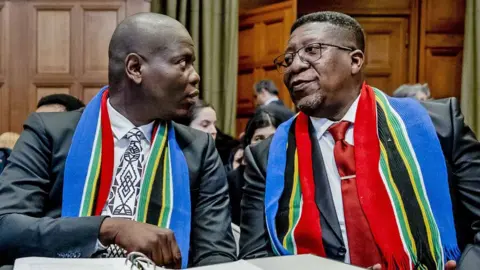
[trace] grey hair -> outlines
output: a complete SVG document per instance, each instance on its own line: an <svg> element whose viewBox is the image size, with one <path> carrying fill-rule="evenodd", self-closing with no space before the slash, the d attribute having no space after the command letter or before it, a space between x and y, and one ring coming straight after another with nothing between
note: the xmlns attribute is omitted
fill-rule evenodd
<svg viewBox="0 0 480 270"><path fill-rule="evenodd" d="M396 89L393 93L394 98L395 97L415 97L418 92L422 92L428 97L430 97L430 90L427 83L424 84L412 84L414 85L405 84Z"/></svg>

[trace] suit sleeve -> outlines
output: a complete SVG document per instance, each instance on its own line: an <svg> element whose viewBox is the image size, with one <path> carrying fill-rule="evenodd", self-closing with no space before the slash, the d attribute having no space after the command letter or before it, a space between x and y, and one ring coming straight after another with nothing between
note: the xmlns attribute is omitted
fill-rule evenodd
<svg viewBox="0 0 480 270"><path fill-rule="evenodd" d="M220 158L217 152L212 138L208 135L208 144L205 152L202 158L202 162L198 195L192 218L191 245L191 265L197 266L234 261L236 260L236 247L231 226L227 178Z"/></svg>
<svg viewBox="0 0 480 270"><path fill-rule="evenodd" d="M453 128L452 151L451 157L453 165L453 171L455 182L457 201L460 205L459 209L460 213L456 213L462 223L466 223L464 227L470 230L467 234L469 239L465 239L465 243L473 243L474 238L480 239L480 144L472 131L464 122L464 118L460 110L458 102L453 98L451 104L452 124Z"/></svg>
<svg viewBox="0 0 480 270"><path fill-rule="evenodd" d="M0 255L0 265L12 263L17 258L31 256L58 257L89 257L94 253L100 226L104 217L59 218L44 217L46 205L50 203L49 196L54 177L50 171L52 156L52 144L45 130L41 117L37 114L33 114L26 122L22 133L9 159L9 163L0 177Z"/></svg>
<svg viewBox="0 0 480 270"><path fill-rule="evenodd" d="M240 250L239 259L250 259L269 256L273 255L271 248L265 220L265 209L264 205L265 187L265 176L260 169L253 154L249 146L245 150L245 155L246 166L244 175L245 183L243 190L243 197L241 203L241 223L240 246Z"/></svg>

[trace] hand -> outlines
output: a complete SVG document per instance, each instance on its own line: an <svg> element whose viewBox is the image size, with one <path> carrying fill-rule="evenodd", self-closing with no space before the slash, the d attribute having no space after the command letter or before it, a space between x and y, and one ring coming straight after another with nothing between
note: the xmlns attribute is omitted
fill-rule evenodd
<svg viewBox="0 0 480 270"><path fill-rule="evenodd" d="M106 218L103 222L100 228L99 239L104 246L115 244L125 249L129 252L137 251L146 255L159 266L166 266L170 268L181 268L181 253L177 244L174 234L171 230L157 227L152 225L124 219L110 218Z"/></svg>
<svg viewBox="0 0 480 270"><path fill-rule="evenodd" d="M448 261L445 265L445 270L455 270L456 268L456 261L452 260Z"/></svg>

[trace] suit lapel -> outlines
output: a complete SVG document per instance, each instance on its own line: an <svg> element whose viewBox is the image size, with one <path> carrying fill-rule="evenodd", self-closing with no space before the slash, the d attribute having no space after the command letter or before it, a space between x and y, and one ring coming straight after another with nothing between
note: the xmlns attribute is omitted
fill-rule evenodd
<svg viewBox="0 0 480 270"><path fill-rule="evenodd" d="M315 191L315 199L322 216L321 220L322 232L324 242L327 241L336 243L343 246L343 240L339 223L335 208L331 191L322 155L318 141L315 135L315 129L309 120L310 138L312 142L312 153L313 171L316 190ZM327 229L331 231L335 237L335 239L329 239L331 234L327 233Z"/></svg>

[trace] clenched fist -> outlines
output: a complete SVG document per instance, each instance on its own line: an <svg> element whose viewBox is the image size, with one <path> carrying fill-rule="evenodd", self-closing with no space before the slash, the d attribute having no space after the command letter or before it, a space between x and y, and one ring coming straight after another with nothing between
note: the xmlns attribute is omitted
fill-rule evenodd
<svg viewBox="0 0 480 270"><path fill-rule="evenodd" d="M103 222L100 228L99 240L104 245L116 244L129 252L137 251L142 253L149 257L153 262L159 266L165 266L171 268L181 268L181 253L176 241L173 231L152 225L124 219L106 218Z"/></svg>

